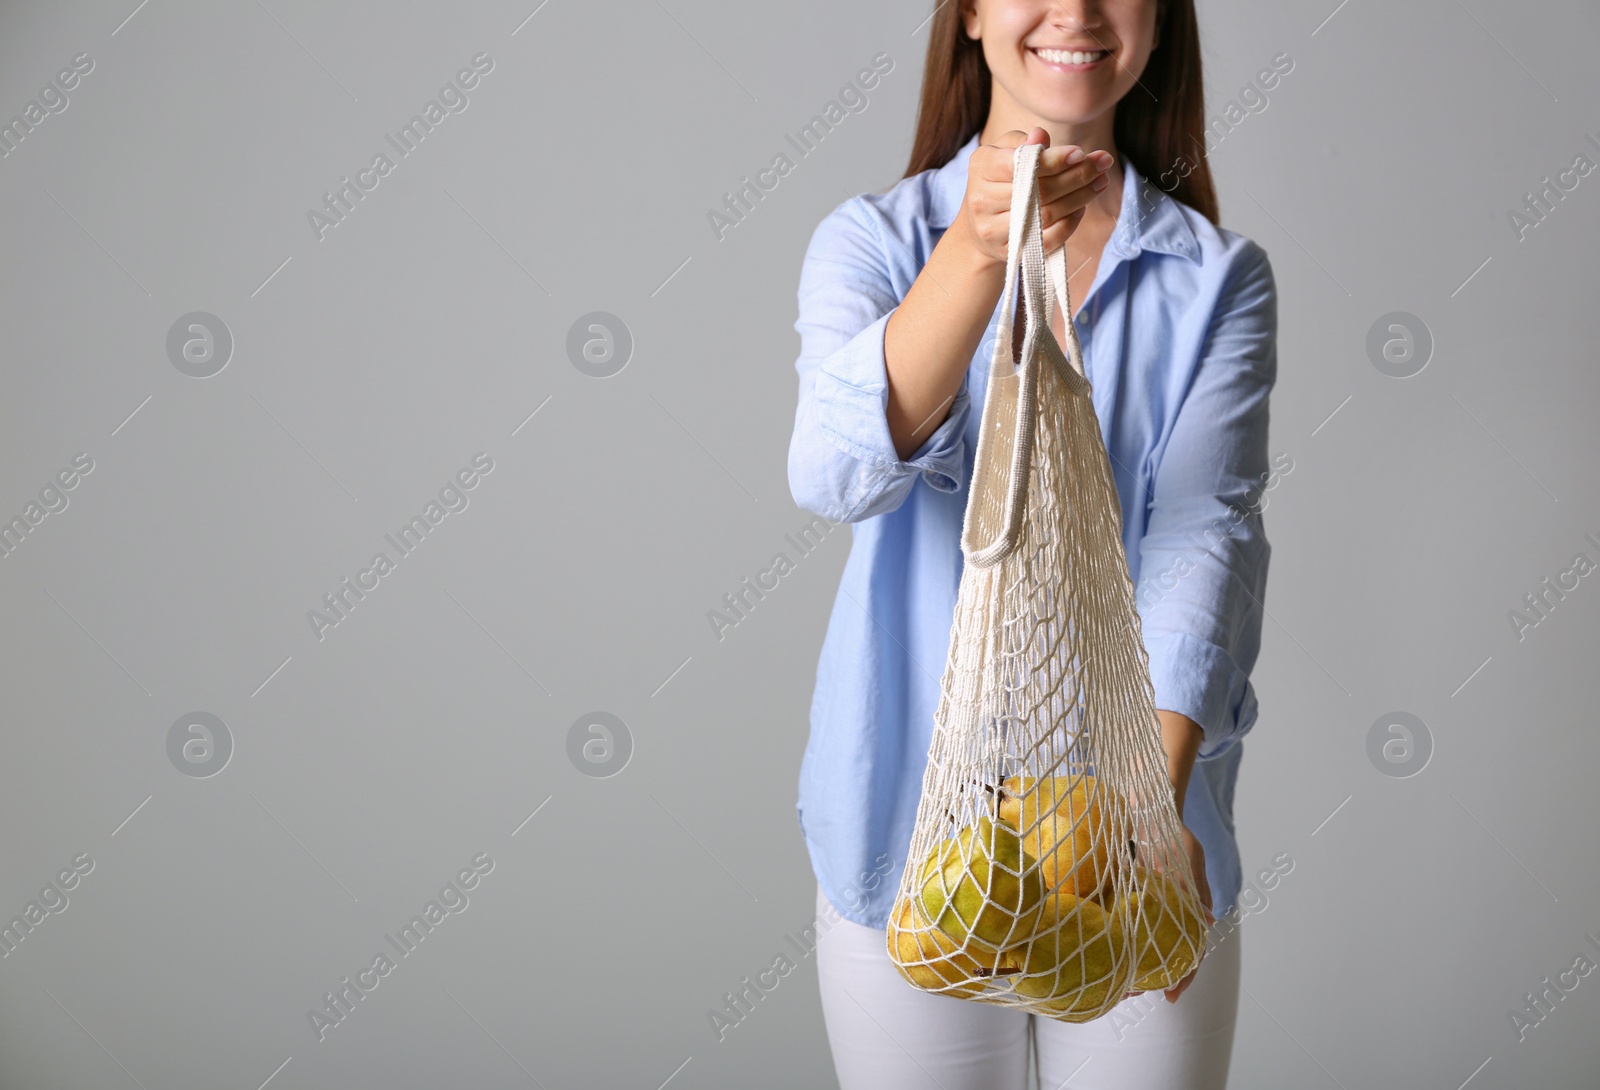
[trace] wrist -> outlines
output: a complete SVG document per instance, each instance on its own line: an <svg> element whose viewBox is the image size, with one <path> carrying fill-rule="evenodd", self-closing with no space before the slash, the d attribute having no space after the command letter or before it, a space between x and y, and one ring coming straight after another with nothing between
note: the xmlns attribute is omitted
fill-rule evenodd
<svg viewBox="0 0 1600 1090"><path fill-rule="evenodd" d="M944 249L948 257L960 263L966 272L975 277L991 278L998 282L1004 277L1005 258L997 258L984 248L964 206L958 213L934 250Z"/></svg>

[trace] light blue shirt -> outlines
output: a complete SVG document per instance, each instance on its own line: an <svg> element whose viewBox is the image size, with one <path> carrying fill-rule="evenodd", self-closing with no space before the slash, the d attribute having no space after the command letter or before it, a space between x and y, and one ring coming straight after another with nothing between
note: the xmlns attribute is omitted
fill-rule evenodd
<svg viewBox="0 0 1600 1090"><path fill-rule="evenodd" d="M946 419L906 461L897 456L888 429L884 326L960 207L976 135L947 164L902 180L886 193L858 195L835 208L815 230L805 257L798 290L799 398L788 458L789 484L797 505L830 521L852 523L852 542L821 650L799 785L797 816L821 889L847 919L884 928L909 847L939 696L963 560L959 544L999 313L999 305ZM1265 250L1171 198L1120 155L1125 175L1120 215L1077 319L1085 366L1120 500L1123 538L1158 708L1180 712L1201 725L1203 737L1182 818L1203 844L1216 916L1232 908L1243 883L1231 812L1242 740L1257 718L1257 698L1249 678L1259 650L1269 552L1262 516L1274 472L1268 458L1268 401L1276 376L1276 291Z"/></svg>

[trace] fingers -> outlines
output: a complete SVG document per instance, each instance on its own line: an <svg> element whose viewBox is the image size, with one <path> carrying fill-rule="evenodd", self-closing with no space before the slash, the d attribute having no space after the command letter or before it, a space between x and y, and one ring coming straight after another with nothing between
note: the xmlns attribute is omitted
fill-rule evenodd
<svg viewBox="0 0 1600 1090"><path fill-rule="evenodd" d="M1181 995L1190 985L1194 979L1198 969L1191 971L1186 977L1175 986L1165 991L1164 996L1168 1003L1176 1003Z"/></svg>
<svg viewBox="0 0 1600 1090"><path fill-rule="evenodd" d="M1047 254L1052 253L1065 244L1067 240L1077 228L1085 213L1085 209L1081 207L1072 210L1060 218L1045 217L1042 223L1041 239L1043 251Z"/></svg>
<svg viewBox="0 0 1600 1090"><path fill-rule="evenodd" d="M1078 148L1052 148L1042 154L1038 174L1042 201L1048 202L1098 179L1109 179L1108 171L1115 161L1113 156L1103 151L1096 151L1085 154ZM1079 156L1076 162L1067 162L1073 152Z"/></svg>
<svg viewBox="0 0 1600 1090"><path fill-rule="evenodd" d="M1043 223L1047 225L1052 222L1066 218L1071 212L1085 209L1109 184L1103 174L1086 183L1054 196L1041 195L1041 210L1044 216Z"/></svg>
<svg viewBox="0 0 1600 1090"><path fill-rule="evenodd" d="M1063 243L1075 230L1087 206L1110 185L1109 176L1103 172L1102 163L1108 164L1113 160L1102 153L1096 153L1069 167L1063 167L1048 178L1040 177L1040 194L1044 243L1047 253Z"/></svg>
<svg viewBox="0 0 1600 1090"><path fill-rule="evenodd" d="M1197 843L1192 868L1196 880L1197 890L1209 927L1215 920L1212 910L1212 895L1205 872L1203 851Z"/></svg>
<svg viewBox="0 0 1600 1090"><path fill-rule="evenodd" d="M1197 891L1202 904L1208 912L1212 909L1212 897L1208 880L1205 873L1203 856L1198 850L1192 868L1195 873Z"/></svg>
<svg viewBox="0 0 1600 1090"><path fill-rule="evenodd" d="M1052 175L1087 161L1098 163L1103 171L1115 163L1115 156L1104 150L1089 151L1076 145L1059 145L1054 147L1047 147L1041 152L1039 172L1042 177Z"/></svg>
<svg viewBox="0 0 1600 1090"><path fill-rule="evenodd" d="M1047 253L1064 243L1076 229L1086 212L1088 204L1104 189L1105 180L1102 174L1098 179L1101 184L1097 187L1093 183L1081 186L1053 200L1041 205L1042 242Z"/></svg>
<svg viewBox="0 0 1600 1090"><path fill-rule="evenodd" d="M1049 147L1047 132L1040 127L1027 134L1013 130L1002 135L994 145L981 146L969 171L975 168L984 180L1009 183L1012 177L1015 149L1023 143L1037 143L1044 146L1037 171L1041 202L1047 203L1081 187L1092 184L1096 178L1103 179L1096 192L1105 188L1106 173L1115 162L1115 157L1106 151L1085 152L1080 148L1069 146Z"/></svg>
<svg viewBox="0 0 1600 1090"><path fill-rule="evenodd" d="M1041 224L1045 250L1049 253L1064 245L1083 217L1087 205L1110 184L1105 172L1115 163L1115 156L1105 151L1088 152L1073 146L1051 147L1049 130L1037 125L1028 131L1011 130L996 137L993 143L979 145L968 164L968 183L960 216L963 232L991 263L1002 266L1005 261L1016 149L1025 144L1040 145L1039 194L1043 215Z"/></svg>
<svg viewBox="0 0 1600 1090"><path fill-rule="evenodd" d="M1027 142L1039 142L1032 137L1045 130L1036 127L1028 133L1021 130L1011 130L1000 135L992 146L1005 149L1014 149ZM1044 143L1048 144L1048 134L1046 134Z"/></svg>
<svg viewBox="0 0 1600 1090"><path fill-rule="evenodd" d="M1014 157L1015 149L1026 143L1042 144L1048 149L1049 139L1048 132L1041 127L1036 127L1029 131L1011 130L1002 134L991 145L981 145L975 150L969 169L969 174L975 171L982 179L989 182L1010 184L1013 176Z"/></svg>
<svg viewBox="0 0 1600 1090"><path fill-rule="evenodd" d="M1164 996L1169 1003L1176 1003L1178 999L1194 980L1199 970L1198 963L1179 983L1164 992Z"/></svg>

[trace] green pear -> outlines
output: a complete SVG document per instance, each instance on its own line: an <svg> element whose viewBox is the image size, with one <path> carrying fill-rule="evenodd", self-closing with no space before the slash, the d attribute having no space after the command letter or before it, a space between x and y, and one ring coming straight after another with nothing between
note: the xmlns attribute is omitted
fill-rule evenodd
<svg viewBox="0 0 1600 1090"><path fill-rule="evenodd" d="M1133 941L1137 959L1135 988L1147 991L1162 990L1176 986L1200 960L1206 948L1206 925L1196 911L1199 905L1178 882L1165 873L1135 866L1132 887L1118 895L1118 910L1134 921Z"/></svg>
<svg viewBox="0 0 1600 1090"><path fill-rule="evenodd" d="M1068 903L1060 919L1034 938L1025 956L1024 973L1013 985L1015 993L1045 1001L1035 1009L1066 1021L1082 1021L1099 1014L1123 998L1133 972L1132 959L1126 956L1124 934L1118 916L1106 913L1097 902L1061 893L1059 899Z"/></svg>
<svg viewBox="0 0 1600 1090"><path fill-rule="evenodd" d="M1045 891L1034 859L1024 852L1020 835L1013 829L983 814L976 824L939 843L922 866L919 899L926 918L973 956L992 968L1001 950L1027 940L1036 927Z"/></svg>

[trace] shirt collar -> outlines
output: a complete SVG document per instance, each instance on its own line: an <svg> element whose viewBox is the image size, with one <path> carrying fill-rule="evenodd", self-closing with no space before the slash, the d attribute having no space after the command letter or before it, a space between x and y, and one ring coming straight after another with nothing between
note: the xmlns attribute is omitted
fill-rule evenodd
<svg viewBox="0 0 1600 1090"><path fill-rule="evenodd" d="M1118 220L1108 245L1120 257L1131 259L1144 250L1183 256L1195 262L1200 260L1200 249L1194 233L1177 202L1157 186L1147 184L1144 177L1126 156L1122 156L1124 187ZM975 133L947 164L934 170L933 189L929 218L931 227L942 230L952 224L966 190L968 162L979 141Z"/></svg>

